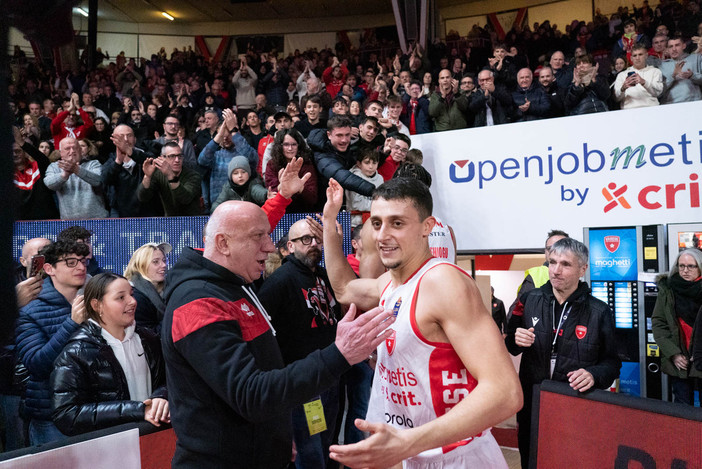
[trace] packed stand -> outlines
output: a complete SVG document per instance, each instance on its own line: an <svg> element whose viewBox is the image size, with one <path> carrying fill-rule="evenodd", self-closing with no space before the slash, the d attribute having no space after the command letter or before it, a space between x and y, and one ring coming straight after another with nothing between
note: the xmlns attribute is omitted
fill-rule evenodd
<svg viewBox="0 0 702 469"><path fill-rule="evenodd" d="M698 100L702 98L702 16L698 0L684 2L666 1L652 9L647 3L631 12L624 6L608 17L597 12L593 22L574 21L562 32L548 21L511 29L502 41L491 28L474 26L464 39L451 30L445 43L436 40L425 50L411 44L407 54L372 39L356 50L337 43L336 49L296 51L285 57L275 51L261 52L250 47L241 58L210 64L190 48L167 55L165 50L139 61L120 55L105 65L106 54L98 54L101 62L96 70L59 73L44 65L27 61L16 47L14 77L9 90L15 121L15 184L20 195L19 219L208 215L224 200L248 200L260 205L277 194L278 173L294 155L303 158L302 174L311 173L304 189L293 197L288 212L310 212L322 208L328 179L334 177L347 190L346 207L358 217L368 210L363 202L382 178L386 181L406 158L412 135L433 132ZM369 164L368 160L377 160L377 173L372 173Z"/></svg>

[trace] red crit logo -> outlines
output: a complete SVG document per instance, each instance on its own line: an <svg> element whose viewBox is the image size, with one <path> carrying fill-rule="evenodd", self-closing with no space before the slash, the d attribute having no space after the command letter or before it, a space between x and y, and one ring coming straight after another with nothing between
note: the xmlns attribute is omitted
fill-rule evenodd
<svg viewBox="0 0 702 469"><path fill-rule="evenodd" d="M620 205L625 209L630 209L631 207L627 200L623 196L624 192L628 189L627 185L623 185L623 186L617 189L616 184L612 182L607 187L602 189L602 193L608 203L604 206L604 212L607 213L618 205Z"/></svg>

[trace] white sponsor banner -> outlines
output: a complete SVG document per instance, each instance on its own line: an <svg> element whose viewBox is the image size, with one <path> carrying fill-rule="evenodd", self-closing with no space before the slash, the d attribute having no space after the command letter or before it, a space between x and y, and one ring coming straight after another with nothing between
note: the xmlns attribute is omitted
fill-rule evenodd
<svg viewBox="0 0 702 469"><path fill-rule="evenodd" d="M412 136L413 147L423 150L425 166L433 176L434 213L451 225L456 232L458 249L468 251L542 248L546 233L553 228L562 229L581 240L584 227L702 222L699 185L702 174L702 101L637 109Z"/></svg>
<svg viewBox="0 0 702 469"><path fill-rule="evenodd" d="M141 469L141 462L139 440L139 430L135 428L129 430L37 453L1 462L0 469L96 469Z"/></svg>

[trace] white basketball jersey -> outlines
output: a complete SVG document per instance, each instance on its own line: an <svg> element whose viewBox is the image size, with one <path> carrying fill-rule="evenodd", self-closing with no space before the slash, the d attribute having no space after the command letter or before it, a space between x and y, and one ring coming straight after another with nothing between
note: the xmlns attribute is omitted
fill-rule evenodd
<svg viewBox="0 0 702 469"><path fill-rule="evenodd" d="M453 237L448 224L444 223L441 219L435 216L436 223L428 238L430 250L433 257L447 260L453 263L456 258L456 249L453 241Z"/></svg>
<svg viewBox="0 0 702 469"><path fill-rule="evenodd" d="M426 272L438 265L447 264L469 275L453 264L441 259L431 258L403 284L394 289L390 282L381 295L380 305L394 312L398 318L392 327L396 332L378 347L378 357L367 417L369 421L387 423L399 429L409 429L425 424L445 414L476 387L477 382L470 374L450 344L427 341L421 334L416 323L415 310L421 279ZM488 452L489 456L496 458L497 464L489 467L506 467L503 457L491 433L487 430L479 434L446 446L425 451L407 461L405 467L428 464L460 458L462 453L470 459L470 454L476 450L480 453ZM440 467L465 467L465 458L455 463Z"/></svg>

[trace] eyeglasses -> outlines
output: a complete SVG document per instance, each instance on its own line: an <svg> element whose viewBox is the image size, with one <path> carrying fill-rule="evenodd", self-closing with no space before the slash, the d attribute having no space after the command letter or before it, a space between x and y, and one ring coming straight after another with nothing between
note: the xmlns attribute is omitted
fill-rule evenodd
<svg viewBox="0 0 702 469"><path fill-rule="evenodd" d="M65 263L68 268L72 268L76 267L79 262L84 266L87 267L90 261L90 259L86 258L64 258L66 259L61 259L57 262L65 262Z"/></svg>
<svg viewBox="0 0 702 469"><path fill-rule="evenodd" d="M408 148L403 148L397 145L393 147L392 150L403 154L407 154L409 150Z"/></svg>
<svg viewBox="0 0 702 469"><path fill-rule="evenodd" d="M322 240L314 236L309 235L305 235L300 237L289 240L293 242L299 241L304 245L311 245L313 239L315 240L318 245L322 244Z"/></svg>
<svg viewBox="0 0 702 469"><path fill-rule="evenodd" d="M283 143L282 146L288 148L293 148L298 146L298 143L294 142L295 143Z"/></svg>
<svg viewBox="0 0 702 469"><path fill-rule="evenodd" d="M693 271L700 268L695 264L689 264L691 265L683 264L678 264L678 267L679 271L687 271L685 270Z"/></svg>
<svg viewBox="0 0 702 469"><path fill-rule="evenodd" d="M167 158L170 159L174 159L178 158L182 160L184 157L183 153L176 153L178 154L163 155Z"/></svg>
<svg viewBox="0 0 702 469"><path fill-rule="evenodd" d="M179 126L179 122L165 122L164 125Z"/></svg>

